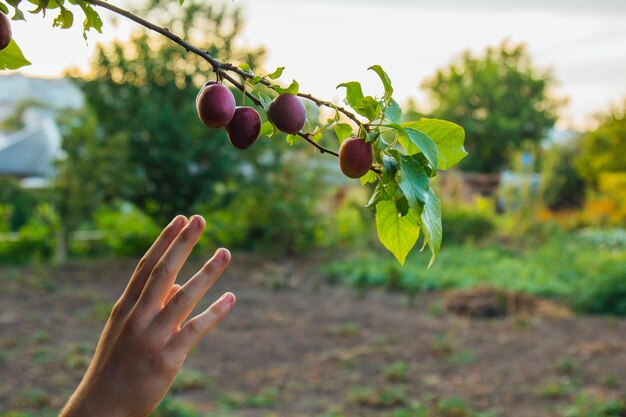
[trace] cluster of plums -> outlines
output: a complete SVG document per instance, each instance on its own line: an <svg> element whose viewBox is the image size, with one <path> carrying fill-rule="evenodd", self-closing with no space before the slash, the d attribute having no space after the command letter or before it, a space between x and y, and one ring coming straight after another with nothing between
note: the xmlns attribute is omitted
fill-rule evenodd
<svg viewBox="0 0 626 417"><path fill-rule="evenodd" d="M12 37L12 33L10 23L8 17L4 13L0 11L0 50L4 49L8 46L10 42Z"/></svg>
<svg viewBox="0 0 626 417"><path fill-rule="evenodd" d="M210 80L201 90L196 99L196 105L199 117L208 128L225 128L232 145L239 149L247 149L258 139L261 127L261 119L258 113L254 108L246 106L236 106L234 95L226 86ZM268 115L273 124L282 132L293 134L297 133L303 128L306 121L306 113L303 103L297 96L290 94L281 94L270 105Z"/></svg>
<svg viewBox="0 0 626 417"><path fill-rule="evenodd" d="M197 111L200 118L205 125L210 128L225 128L232 145L239 149L246 149L253 145L259 136L261 128L261 119L258 113L254 108L246 106L236 106L235 97L229 89L220 83L209 81L201 89L196 100ZM304 127L306 120L306 110L300 98L292 94L281 94L273 100L269 107L268 116L270 120L277 129L288 134L296 134ZM353 137L342 142L339 154L340 168L345 175L351 178L360 178L368 171L373 161L373 147L362 138Z"/></svg>

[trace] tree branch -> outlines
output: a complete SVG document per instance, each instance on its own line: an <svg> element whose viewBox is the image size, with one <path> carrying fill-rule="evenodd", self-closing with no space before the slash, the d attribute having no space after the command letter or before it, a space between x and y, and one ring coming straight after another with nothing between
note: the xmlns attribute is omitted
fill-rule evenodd
<svg viewBox="0 0 626 417"><path fill-rule="evenodd" d="M252 79L254 75L245 71L240 68L229 63L223 63L199 48L187 42L167 29L154 24L126 10L104 1L100 0L79 0L96 6L101 7L120 15L164 36L184 48L187 52L191 52L208 61L218 75L227 80L246 95L255 105L263 107L261 101L251 93L245 89L243 84L230 75L228 72L233 72L246 79ZM337 111L343 114L359 126L362 126L367 132L370 126L361 122L356 115L344 108L327 101L322 100L315 97L310 94L302 93L298 93L297 95L312 101L319 107L327 107ZM338 153L322 146L311 139L310 134L299 132L297 135L307 141L322 153L327 153L339 157ZM264 77L261 77L260 82L264 85L274 90L276 86ZM380 172L373 167L369 168L375 172Z"/></svg>

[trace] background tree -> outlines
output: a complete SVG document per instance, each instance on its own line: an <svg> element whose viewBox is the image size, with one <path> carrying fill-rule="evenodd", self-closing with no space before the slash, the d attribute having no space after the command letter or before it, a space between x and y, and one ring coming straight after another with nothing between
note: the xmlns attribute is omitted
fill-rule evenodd
<svg viewBox="0 0 626 417"><path fill-rule="evenodd" d="M526 142L537 143L544 137L547 130L552 127L557 119L557 109L563 101L551 97L551 88L555 85L551 72L535 68L524 43L515 45L506 41L498 46L488 48L484 54L478 56L466 51L457 61L442 69L438 70L434 76L424 82L422 87L426 89L433 107L431 115L448 119L463 126L466 132L466 146L469 156L459 165L463 170L481 172L497 172L509 162L509 153Z"/></svg>
<svg viewBox="0 0 626 417"><path fill-rule="evenodd" d="M581 139L581 150L576 162L576 167L584 179L593 187L597 187L599 177L602 172L626 172L626 98L621 106L615 106L605 113L597 116L599 125L596 129L585 134Z"/></svg>
<svg viewBox="0 0 626 417"><path fill-rule="evenodd" d="M575 165L575 161L580 153L580 146L577 140L571 143L560 145L554 145L543 155L542 172L542 177L540 189L541 195L546 205L551 209L555 210L567 208L578 208L583 205L585 196L585 185L583 179L577 171Z"/></svg>
<svg viewBox="0 0 626 417"><path fill-rule="evenodd" d="M161 222L187 209L196 202L211 196L214 185L236 174L235 155L223 130L207 130L198 120L194 103L199 87L211 77L211 67L207 62L164 39L139 32L125 43L117 42L109 46L99 46L87 80L78 80L87 100L87 105L99 122L100 136L112 138L125 137L108 145L117 146L124 143L127 148L124 171L130 173L125 180L119 182L118 196L131 202ZM240 53L233 50L232 44L241 31L242 25L238 9L230 10L193 2L189 2L170 14L156 5L149 13L159 17L167 16L164 26L174 28L186 37L198 40L198 44L220 58L244 60L258 66L265 52L261 49L242 49ZM108 179L92 175L90 180L97 183Z"/></svg>

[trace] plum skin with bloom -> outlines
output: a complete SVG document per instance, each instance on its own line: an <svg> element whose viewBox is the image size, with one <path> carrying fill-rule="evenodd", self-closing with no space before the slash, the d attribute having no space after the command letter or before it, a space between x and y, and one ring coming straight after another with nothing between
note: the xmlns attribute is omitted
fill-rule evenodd
<svg viewBox="0 0 626 417"><path fill-rule="evenodd" d="M340 168L344 175L350 178L359 178L366 174L370 168L373 161L373 149L371 144L365 142L364 138L352 137L342 142L339 152L339 162Z"/></svg>
<svg viewBox="0 0 626 417"><path fill-rule="evenodd" d="M242 106L236 108L234 115L230 122L226 127L228 137L232 145L237 148L243 150L249 148L258 139L261 128L261 119L257 111L250 107Z"/></svg>
<svg viewBox="0 0 626 417"><path fill-rule="evenodd" d="M236 105L234 95L228 88L221 84L208 84L201 90L196 100L196 104L198 115L204 124L210 128L221 128L226 126L231 120L234 115Z"/></svg>
<svg viewBox="0 0 626 417"><path fill-rule="evenodd" d="M301 131L306 122L306 110L301 99L295 95L291 94L281 94L273 100L269 107L268 114L271 121L279 131L290 134L295 134Z"/></svg>
<svg viewBox="0 0 626 417"><path fill-rule="evenodd" d="M12 31L9 19L4 13L0 11L0 50L4 49L8 46L11 41L12 37Z"/></svg>

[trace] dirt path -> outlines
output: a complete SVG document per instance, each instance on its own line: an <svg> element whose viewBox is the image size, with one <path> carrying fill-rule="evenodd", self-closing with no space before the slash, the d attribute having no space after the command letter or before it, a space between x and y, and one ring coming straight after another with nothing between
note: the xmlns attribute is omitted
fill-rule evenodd
<svg viewBox="0 0 626 417"><path fill-rule="evenodd" d="M439 294L418 296L414 307L407 307L404 296L375 291L359 299L353 290L325 285L316 261L294 263L291 287L275 290L284 278L283 266L248 257L245 262L236 262L216 286L213 297L228 289L238 294L238 306L225 322L191 354L174 396L209 413L228 406L236 416L320 416L337 409L347 416L382 416L416 401L427 404L457 396L477 410L489 410L499 416L524 417L554 416L577 395L616 396L626 391L626 320L602 317L580 317L561 319L519 318L482 320L459 318L442 312ZM45 267L23 269L0 267L0 401L0 411L57 409L80 380L110 307L123 288L134 265L133 261L100 260L73 264L52 273Z"/></svg>

